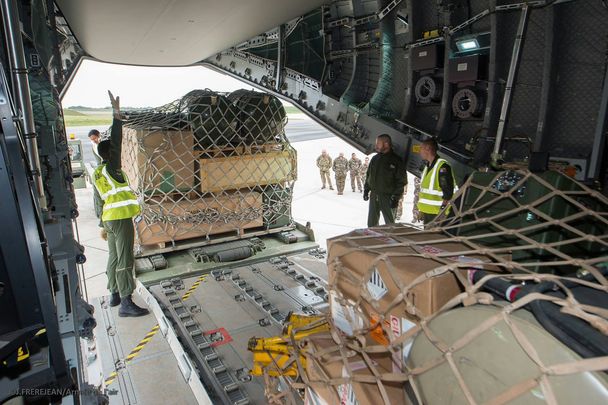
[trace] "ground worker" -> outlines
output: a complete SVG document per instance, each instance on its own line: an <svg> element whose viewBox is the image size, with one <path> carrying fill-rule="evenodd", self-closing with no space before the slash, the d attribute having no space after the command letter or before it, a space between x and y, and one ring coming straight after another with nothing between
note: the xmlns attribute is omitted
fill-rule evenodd
<svg viewBox="0 0 608 405"><path fill-rule="evenodd" d="M330 172L332 165L332 158L328 155L326 150L323 150L321 155L317 159L317 166L319 169L322 182L322 189L326 189L326 183L329 184L329 189L333 191L333 188L330 176Z"/></svg>
<svg viewBox="0 0 608 405"><path fill-rule="evenodd" d="M109 257L106 272L108 279L108 288L111 294L109 305L113 307L120 304L119 317L135 317L148 314L148 310L137 306L132 300L132 294L135 288L133 269L134 259L133 251L134 245L134 229L133 220L140 212L140 205L135 195L129 186L126 176L121 167L122 122L120 115L119 97L115 98L109 93L113 111L113 119L110 140L105 140L99 143L98 152L102 159L101 163L94 172L95 198L99 200L96 206L100 207L97 215L101 220L102 229L101 234L102 238L108 242Z"/></svg>
<svg viewBox="0 0 608 405"><path fill-rule="evenodd" d="M398 201L404 191L407 180L404 162L400 157L393 152L391 137L385 133L377 137L375 147L377 154L371 159L367 172L364 189L363 200L370 201L368 215L368 227L378 226L379 222L380 213L381 211L386 224L390 224L394 223L393 209L397 208Z"/></svg>
<svg viewBox="0 0 608 405"><path fill-rule="evenodd" d="M357 158L355 153L352 153L351 159L348 162L348 168L350 176L351 182L352 191L355 192L356 190L355 185L359 191L362 192L362 182L361 178L360 171L362 165L362 161L358 158Z"/></svg>
<svg viewBox="0 0 608 405"><path fill-rule="evenodd" d="M338 195L343 195L348 168L348 160L344 157L344 153L340 153L338 158L335 159L333 163L333 169L335 173L335 178L337 187Z"/></svg>
<svg viewBox="0 0 608 405"><path fill-rule="evenodd" d="M441 210L447 206L453 195L456 186L456 182L450 166L445 159L440 158L437 153L438 151L438 144L434 139L430 139L423 142L420 150L420 154L425 163L421 178L419 197L417 205L423 219L424 224L427 225L439 214Z"/></svg>
<svg viewBox="0 0 608 405"><path fill-rule="evenodd" d="M102 160L98 152L98 146L101 141L101 136L100 132L96 129L93 129L88 133L88 137L91 143L91 147L97 164L98 166L100 164Z"/></svg>

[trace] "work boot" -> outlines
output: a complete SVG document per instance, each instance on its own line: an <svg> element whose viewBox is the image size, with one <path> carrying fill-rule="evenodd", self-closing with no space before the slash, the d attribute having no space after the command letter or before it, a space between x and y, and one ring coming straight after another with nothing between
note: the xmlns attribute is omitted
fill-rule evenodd
<svg viewBox="0 0 608 405"><path fill-rule="evenodd" d="M329 189L333 191L334 190L332 186L330 184L330 188Z"/></svg>
<svg viewBox="0 0 608 405"><path fill-rule="evenodd" d="M137 317L146 315L150 312L146 309L138 306L132 301L131 295L121 298L121 305L119 311L119 317Z"/></svg>
<svg viewBox="0 0 608 405"><path fill-rule="evenodd" d="M118 292L114 293L112 293L109 302L109 306L112 307L118 306L121 302L120 296Z"/></svg>
<svg viewBox="0 0 608 405"><path fill-rule="evenodd" d="M323 184L322 189L326 189L326 186L324 185Z"/></svg>

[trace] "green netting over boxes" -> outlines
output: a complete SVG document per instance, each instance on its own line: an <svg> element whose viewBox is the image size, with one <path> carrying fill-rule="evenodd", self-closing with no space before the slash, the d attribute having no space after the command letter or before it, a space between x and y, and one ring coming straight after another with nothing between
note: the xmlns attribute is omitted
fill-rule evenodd
<svg viewBox="0 0 608 405"><path fill-rule="evenodd" d="M297 171L296 153L287 140L285 133L287 118L281 102L271 95L251 91L239 90L227 95L207 90L194 90L178 100L158 108L124 113L122 155L123 168L142 205L142 219L136 222L136 236L139 247L165 245L188 239L221 236L241 237L261 232L277 232L294 226L290 208Z"/></svg>

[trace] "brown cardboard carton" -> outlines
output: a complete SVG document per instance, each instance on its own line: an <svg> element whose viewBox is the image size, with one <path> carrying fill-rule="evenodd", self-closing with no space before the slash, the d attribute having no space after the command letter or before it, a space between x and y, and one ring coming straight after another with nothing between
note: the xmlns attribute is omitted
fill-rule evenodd
<svg viewBox="0 0 608 405"><path fill-rule="evenodd" d="M162 202L154 201L149 201L144 210L141 221L136 223L136 234L140 245L146 245L170 242L174 240L181 240L258 227L263 225L262 208L262 197L260 193L254 192L222 196L214 198L208 197L195 200L167 201ZM200 220L206 213L210 213L222 215L234 213L246 213L248 218L244 220L208 222ZM155 220L155 218L168 218L168 221Z"/></svg>
<svg viewBox="0 0 608 405"><path fill-rule="evenodd" d="M355 334L357 330L379 325L379 329L371 332L377 343L386 344L391 340L389 330L408 330L404 327L436 312L450 300L463 291L463 286L452 272L441 274L442 260L451 263L464 263L473 268L482 268L489 271L498 271L496 267L491 265L489 257L471 252L471 248L440 233L418 232L412 228L399 227L391 229L356 230L346 235L328 240L328 266L330 289L330 304L333 318L337 326L347 334ZM404 288L406 295L419 312L416 317L402 300L395 300ZM417 232L403 237L403 232ZM466 277L466 269L461 269L461 273Z"/></svg>
<svg viewBox="0 0 608 405"><path fill-rule="evenodd" d="M285 151L275 151L226 157L199 160L200 168L201 192L213 192L283 183L289 181L295 180L296 172L295 152L287 150Z"/></svg>
<svg viewBox="0 0 608 405"><path fill-rule="evenodd" d="M177 192L190 192L194 186L194 167L195 159L193 147L194 140L192 132L187 130L179 131L171 131L163 129L136 129L125 126L123 127L122 160L123 168L133 189L139 193L146 195Z"/></svg>
<svg viewBox="0 0 608 405"><path fill-rule="evenodd" d="M392 372L392 359L389 353L378 353L368 354L371 362L367 362L360 353L346 350L347 358L341 356L337 345L332 338L326 335L310 337L308 352L317 352L335 347L320 359L315 359L310 354L306 356L306 374L310 386L305 391L305 405L331 405L335 404L348 405L380 404L384 403L382 395L372 367L380 375ZM404 389L404 382L380 381L386 391L388 403L395 405L410 404ZM356 381L352 380L343 384L331 385L326 382L330 379L349 378L349 369Z"/></svg>

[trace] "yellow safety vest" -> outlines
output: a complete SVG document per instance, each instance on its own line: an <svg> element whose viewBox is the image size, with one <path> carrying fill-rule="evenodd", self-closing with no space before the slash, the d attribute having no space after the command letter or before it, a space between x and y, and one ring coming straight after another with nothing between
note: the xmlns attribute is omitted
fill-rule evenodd
<svg viewBox="0 0 608 405"><path fill-rule="evenodd" d="M448 162L444 159L439 158L432 169L429 172L426 166L425 167L422 174L420 187L419 198L417 206L419 211L422 213L437 215L441 211L441 207L443 203L443 193L440 186L438 173L439 173L440 168ZM452 173L454 184L454 194L457 190L456 182L455 180Z"/></svg>
<svg viewBox="0 0 608 405"><path fill-rule="evenodd" d="M136 217L140 212L140 206L136 196L127 182L121 183L113 179L107 172L106 164L101 164L96 169L94 173L94 184L104 203L103 206L102 221L117 220ZM126 180L126 176L123 171L123 176Z"/></svg>

